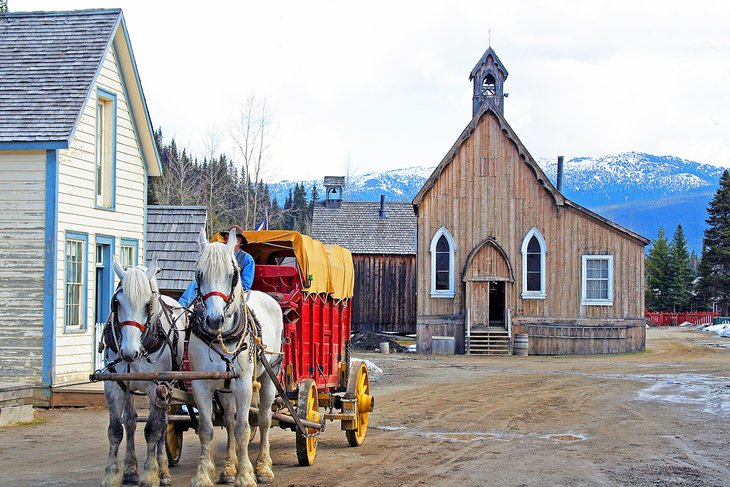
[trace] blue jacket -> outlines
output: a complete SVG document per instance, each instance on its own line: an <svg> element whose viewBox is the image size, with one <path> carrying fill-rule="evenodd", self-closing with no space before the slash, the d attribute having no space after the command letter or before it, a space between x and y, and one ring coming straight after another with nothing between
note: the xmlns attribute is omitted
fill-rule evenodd
<svg viewBox="0 0 730 487"><path fill-rule="evenodd" d="M241 282L244 292L250 290L253 283L255 271L255 263L253 257L241 249L236 252L235 257L241 271ZM197 281L193 280L189 285L179 300L180 305L185 308L189 307L192 302L198 297L198 288Z"/></svg>

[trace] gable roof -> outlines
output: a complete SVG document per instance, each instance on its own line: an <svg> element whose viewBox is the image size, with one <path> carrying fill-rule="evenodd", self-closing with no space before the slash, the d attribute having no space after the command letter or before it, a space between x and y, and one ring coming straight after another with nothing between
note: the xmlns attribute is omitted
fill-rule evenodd
<svg viewBox="0 0 730 487"><path fill-rule="evenodd" d="M128 96L130 108L142 155L152 176L161 175L161 166L155 143L150 119L121 9L57 12L20 12L0 13L0 125L0 149L63 149L68 148L85 105L92 91L107 53L112 49L117 56L120 74Z"/></svg>
<svg viewBox="0 0 730 487"><path fill-rule="evenodd" d="M158 265L162 270L157 278L160 289L167 290L184 290L193 279L195 266L199 252L198 235L204 230L206 222L206 207L149 205L147 215L147 238L146 261L150 262L156 257L158 261Z"/></svg>
<svg viewBox="0 0 730 487"><path fill-rule="evenodd" d="M500 125L501 132L514 143L522 160L530 167L538 182L553 198L555 205L559 208L567 206L580 212L591 219L611 227L628 236L641 242L645 245L651 243L649 239L610 220L566 198L552 183L528 151L492 100L487 100L476 113L447 154L442 160L422 187L412 201L413 205L419 206L426 195L434 185L448 165L455 159L462 144L464 144L473 133L482 117L489 112L496 117Z"/></svg>
<svg viewBox="0 0 730 487"><path fill-rule="evenodd" d="M500 69L503 73L505 78L508 77L508 73L504 65L499 58L494 50L490 46L485 52L470 73L469 81L471 81L477 74L481 66L486 63L487 59L490 55L493 57L496 67Z"/></svg>
<svg viewBox="0 0 730 487"><path fill-rule="evenodd" d="M339 245L348 249L354 254L416 254L416 232L417 220L411 203L385 203L385 218L379 217L380 202L341 201L341 208L326 208L322 201L314 205L311 236L324 243Z"/></svg>

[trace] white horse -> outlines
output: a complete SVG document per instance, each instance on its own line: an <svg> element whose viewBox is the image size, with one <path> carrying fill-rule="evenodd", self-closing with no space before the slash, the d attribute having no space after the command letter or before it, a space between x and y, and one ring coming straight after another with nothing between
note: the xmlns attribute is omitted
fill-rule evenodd
<svg viewBox="0 0 730 487"><path fill-rule="evenodd" d="M269 449L269 432L271 425L271 409L276 393L275 387L257 356L254 332L246 323L239 268L233 254L237 236L232 228L227 244L207 242L201 237L202 252L197 262L196 274L202 307L191 324L193 332L190 338L188 354L192 371L224 372L232 369L240 373L240 378L229 381L219 380L198 380L193 382L193 393L199 413L199 434L201 449L197 472L190 484L194 487L212 487L215 480L215 458L211 443L213 435L213 399L216 394L223 409L223 421L228 434L227 450L224 469L220 477L219 483L235 483L236 487L256 485L256 480L266 484L274 479ZM283 328L282 310L276 300L263 292L251 291L246 302L261 326L259 338L269 352L280 353ZM259 389L260 400L258 418L260 433L260 451L256 463L255 474L248 455L248 444L250 439L249 412L254 383Z"/></svg>
<svg viewBox="0 0 730 487"><path fill-rule="evenodd" d="M158 372L173 370L173 356L176 364L182 364L184 335L183 331L187 325L187 317L184 311L174 299L160 296L155 276L158 269L155 262L148 269L142 266L123 269L115 256L113 266L121 281L113 298L111 321L105 332L105 360L111 372ZM157 384L151 381L114 382L106 380L104 387L110 418L108 431L109 455L102 486L116 487L125 484L139 482L141 486L170 485L170 476L165 448L165 435L167 424L167 407L156 395ZM150 412L144 431L147 444L147 456L141 480L138 474L134 440L137 418L133 393L148 395ZM120 472L117 457L123 434L123 425L126 432L126 451L123 472Z"/></svg>

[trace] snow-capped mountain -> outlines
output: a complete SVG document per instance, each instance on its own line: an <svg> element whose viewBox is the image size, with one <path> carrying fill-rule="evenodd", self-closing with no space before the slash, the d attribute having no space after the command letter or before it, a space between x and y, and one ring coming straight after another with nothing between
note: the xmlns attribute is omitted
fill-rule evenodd
<svg viewBox="0 0 730 487"><path fill-rule="evenodd" d="M659 226L663 226L670 239L678 223L683 225L690 249L700 252L702 236L705 227L706 207L716 191L723 168L670 156L657 156L636 151L594 158L586 157L566 157L564 167L563 193L570 199L651 239L656 238ZM344 199L353 200L377 201L383 193L388 201L411 201L435 168L418 166L356 175L348 183ZM270 184L270 192L283 205L289 190L295 185L294 180ZM538 163L555 185L556 182L557 158L538 158ZM308 196L315 183L321 199L324 193L322 181L304 181Z"/></svg>

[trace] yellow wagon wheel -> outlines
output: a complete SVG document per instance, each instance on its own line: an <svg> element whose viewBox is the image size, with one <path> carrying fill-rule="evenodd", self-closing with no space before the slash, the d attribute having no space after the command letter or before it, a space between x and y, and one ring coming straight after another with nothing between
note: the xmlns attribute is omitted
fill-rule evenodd
<svg viewBox="0 0 730 487"><path fill-rule="evenodd" d="M167 426L165 442L165 445L169 466L174 466L178 464L181 456L183 444L183 430L176 427L174 423L170 422Z"/></svg>
<svg viewBox="0 0 730 487"><path fill-rule="evenodd" d="M320 422L320 416L318 410L318 395L315 381L312 379L304 379L300 384L299 389L296 414L302 419L314 422ZM298 461L300 466L309 466L313 464L316 456L317 446L317 437L313 436L309 437L304 435L297 428L296 435L296 448ZM306 428L307 435L312 435L318 431L311 428Z"/></svg>
<svg viewBox="0 0 730 487"><path fill-rule="evenodd" d="M364 442L367 430L369 413L373 410L374 402L373 398L370 394L370 387L367 367L364 362L354 362L350 369L347 386L346 397L357 399L357 428L354 430L347 430L346 435L349 445L354 447L359 446Z"/></svg>

